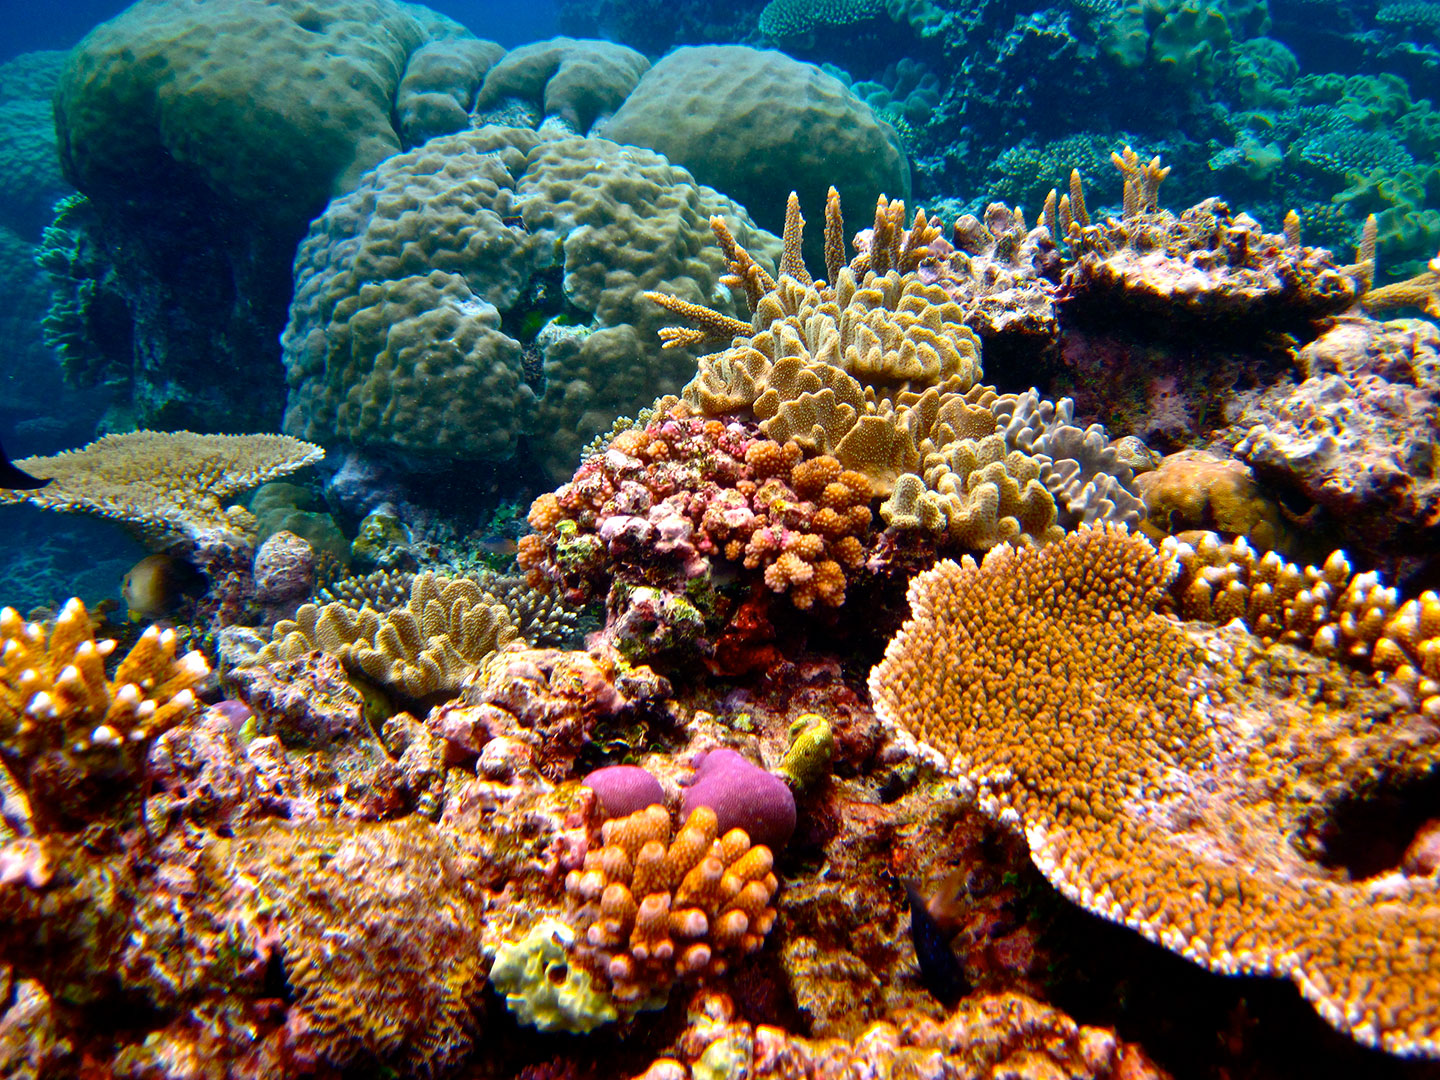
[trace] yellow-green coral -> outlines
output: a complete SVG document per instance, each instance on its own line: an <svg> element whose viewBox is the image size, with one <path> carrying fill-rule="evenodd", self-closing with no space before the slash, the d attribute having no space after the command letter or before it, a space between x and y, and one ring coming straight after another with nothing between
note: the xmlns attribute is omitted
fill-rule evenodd
<svg viewBox="0 0 1440 1080"><path fill-rule="evenodd" d="M558 1031L585 1034L615 1019L618 1015L609 994L596 989L590 973L570 960L569 951L575 943L575 933L567 924L556 919L543 919L518 941L501 943L490 972L490 981L505 998L507 1006L520 1022L545 1032Z"/></svg>
<svg viewBox="0 0 1440 1080"><path fill-rule="evenodd" d="M1426 666L1440 661L1440 599L1396 610L1391 595L1334 557L1324 570L1290 571L1277 558L1224 595L1273 619L1272 635L1312 641L1336 656L1399 665L1382 641L1402 639L1419 688L1397 695L1351 668L1283 643L1267 647L1240 627L1185 626L1164 613L1176 588L1187 597L1206 560L1171 541L1160 549L1120 528L1082 529L1043 549L996 547L982 563L945 561L915 580L910 590L911 616L869 678L877 712L912 749L973 786L982 811L1026 837L1034 863L1067 898L1217 972L1286 975L1330 1023L1360 1041L1398 1054L1440 1056L1440 1002L1434 971L1440 952L1440 883L1397 871L1360 881L1305 857L1293 841L1341 800L1368 792L1382 776L1394 784L1431 774L1440 750L1416 728ZM1229 605L1211 605L1211 617L1228 618Z"/></svg>
<svg viewBox="0 0 1440 1080"><path fill-rule="evenodd" d="M283 621L275 626L272 642L258 654L257 664L294 659L316 649L336 655L354 672L415 699L458 692L462 680L477 669L485 658L517 637L508 609L471 579L449 579L426 571L412 579L408 604L381 614L368 606L357 609L335 601L323 607L306 603L297 611L295 619Z"/></svg>
<svg viewBox="0 0 1440 1080"><path fill-rule="evenodd" d="M802 790L815 785L828 774L835 747L833 728L827 719L819 714L807 713L796 719L791 725L789 731L791 743L776 771L795 787Z"/></svg>

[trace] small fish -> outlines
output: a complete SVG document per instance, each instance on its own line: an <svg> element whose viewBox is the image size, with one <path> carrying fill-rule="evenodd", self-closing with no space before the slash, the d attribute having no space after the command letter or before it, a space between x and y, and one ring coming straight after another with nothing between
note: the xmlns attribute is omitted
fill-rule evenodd
<svg viewBox="0 0 1440 1080"><path fill-rule="evenodd" d="M41 478L33 476L16 467L10 460L4 449L0 445L0 489L21 490L36 490L44 487L51 483L51 478Z"/></svg>
<svg viewBox="0 0 1440 1080"><path fill-rule="evenodd" d="M186 561L167 554L152 554L140 560L125 575L122 585L122 593L127 606L129 618L135 622L158 619L173 613L187 597L192 599L203 593L206 583L202 574Z"/></svg>
<svg viewBox="0 0 1440 1080"><path fill-rule="evenodd" d="M906 890L911 916L911 934L922 981L925 987L947 1010L953 1008L972 989L952 948L949 938L929 911L924 900L914 888L907 884Z"/></svg>

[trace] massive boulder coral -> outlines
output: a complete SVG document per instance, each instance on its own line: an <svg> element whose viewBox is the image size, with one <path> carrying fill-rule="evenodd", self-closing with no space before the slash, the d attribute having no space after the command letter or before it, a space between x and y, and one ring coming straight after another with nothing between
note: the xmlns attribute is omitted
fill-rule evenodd
<svg viewBox="0 0 1440 1080"><path fill-rule="evenodd" d="M724 304L722 255L699 241L709 215L723 215L758 252L775 251L774 241L754 228L739 207L657 156L609 142L513 128L490 127L437 139L382 164L351 194L335 201L314 224L296 259L296 292L283 342L290 391L285 428L314 438L453 460L511 457L521 436L552 474L567 475L583 442L658 393L678 390L690 371L687 353L662 353L654 336L663 314L638 298L646 288L662 288L696 302Z"/></svg>
<svg viewBox="0 0 1440 1080"><path fill-rule="evenodd" d="M982 563L944 561L911 583L911 616L869 678L877 711L905 745L970 786L983 813L1026 838L1035 866L1070 899L1216 971L1289 976L1327 1021L1364 1043L1405 1055L1440 1056L1440 1021L1429 985L1440 936L1440 890L1435 879L1395 870L1349 876L1324 861L1324 818L1344 801L1430 774L1437 762L1439 600L1432 593L1403 606L1370 575L1353 575L1342 557L1305 571L1239 545L1228 554L1169 543L1160 549L1120 528L1083 529L1044 549L995 548ZM1219 622L1237 616L1274 644L1268 647L1238 624L1222 629L1183 625L1165 612L1175 607ZM1306 644L1323 654L1395 673L1378 689L1364 672L1304 650Z"/></svg>
<svg viewBox="0 0 1440 1080"><path fill-rule="evenodd" d="M597 122L602 123L619 108L651 65L644 55L620 44L599 40L579 40L561 37L525 45L511 51L487 74L475 102L474 112L482 121L493 112L517 105L534 110L535 117L555 117L575 134L587 134Z"/></svg>
<svg viewBox="0 0 1440 1080"><path fill-rule="evenodd" d="M649 70L600 134L617 141L652 148L744 205L766 229L779 230L784 197L793 190L809 205L821 204L828 186L838 187L847 214L863 219L877 195L908 199L910 186L909 166L895 131L834 77L778 52L739 46L705 46L677 48Z"/></svg>
<svg viewBox="0 0 1440 1080"><path fill-rule="evenodd" d="M274 427L283 408L283 390L273 378L277 334L284 323L294 245L326 200L352 186L364 171L402 147L392 116L409 58L431 39L469 37L463 27L422 7L388 0L215 0L143 0L92 31L70 54L54 100L60 157L66 178L95 204L90 241L104 254L116 280L95 283L121 300L130 332L93 342L117 375L132 381L138 423L154 427L239 430Z"/></svg>
<svg viewBox="0 0 1440 1080"><path fill-rule="evenodd" d="M95 29L73 50L56 96L56 116L66 174L81 190L125 191L151 183L174 184L184 175L198 176L216 196L269 220L303 221L330 196L349 189L368 168L401 149L390 112L408 60L441 26L437 16L423 22L412 7L387 0L332 0L321 7L300 1L223 0L199 5L188 0L143 0ZM458 24L450 23L445 36L466 36Z"/></svg>

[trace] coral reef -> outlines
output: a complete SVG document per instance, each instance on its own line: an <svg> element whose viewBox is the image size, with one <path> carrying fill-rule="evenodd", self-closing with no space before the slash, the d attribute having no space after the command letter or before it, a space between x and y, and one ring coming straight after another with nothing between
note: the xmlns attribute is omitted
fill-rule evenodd
<svg viewBox="0 0 1440 1080"><path fill-rule="evenodd" d="M182 536L193 540L209 531L248 533L253 527L253 517L241 508L224 506L226 499L321 460L321 448L283 435L206 435L185 431L171 432L139 431L105 436L84 447L52 456L21 459L20 467L52 480L48 486L29 492L0 492L0 504L24 502L59 511L92 513L131 525L147 536L162 539Z"/></svg>
<svg viewBox="0 0 1440 1080"><path fill-rule="evenodd" d="M1323 524L1351 551L1379 569L1414 571L1434 562L1429 554L1440 519L1440 479L1437 475L1437 420L1440 416L1440 334L1432 323L1413 319L1386 322L1349 318L1340 321L1298 351L1301 382L1281 382L1239 399L1229 434L1236 454L1250 464L1257 477L1323 511Z"/></svg>
<svg viewBox="0 0 1440 1080"><path fill-rule="evenodd" d="M909 165L894 130L837 79L781 53L738 46L702 46L676 49L651 68L600 133L612 140L652 148L750 209L762 227L778 232L785 195L794 190L807 205L822 203L827 186L836 186L848 213L861 218L878 194L908 199L910 186ZM810 257L820 255L817 243Z"/></svg>
<svg viewBox="0 0 1440 1080"><path fill-rule="evenodd" d="M672 982L723 974L733 958L759 950L778 917L770 903L778 884L769 847L753 843L742 828L719 833L715 812L704 806L691 811L676 831L664 806L653 806L629 816L602 823L602 843L587 853L583 867L568 874L565 888L572 906L568 920L576 929L572 957L607 982L616 1004L633 1009L664 999Z"/></svg>
<svg viewBox="0 0 1440 1080"><path fill-rule="evenodd" d="M541 118L558 118L572 134L586 134L609 118L629 96L650 65L642 53L608 41L571 39L563 37L521 46L506 54L487 74L475 101L474 112L482 122L507 122L487 117L517 103L535 112L537 127Z"/></svg>
<svg viewBox="0 0 1440 1080"><path fill-rule="evenodd" d="M1433 647L1440 628L1440 603L1432 593L1403 607L1369 575L1352 576L1342 557L1303 572L1272 555L1262 561L1238 544L1239 566L1253 570L1246 584L1209 583L1202 554L1171 545L1157 551L1148 541L1108 526L1079 531L1042 550L995 548L982 563L944 561L911 584L911 616L869 679L878 713L912 749L967 783L985 815L1025 836L1034 864L1070 899L1214 970L1289 976L1327 1021L1361 1041L1400 1054L1435 1054L1437 1022L1423 988L1437 934L1436 882L1398 872L1351 881L1291 842L1292 831L1313 832L1316 811L1368 786L1367 769L1382 768L1389 781L1425 775L1435 765ZM1258 633L1301 640L1327 653L1398 671L1399 697L1285 647L1267 649L1243 631L1191 631L1163 613L1172 585L1183 599L1182 610L1222 622L1232 611Z"/></svg>

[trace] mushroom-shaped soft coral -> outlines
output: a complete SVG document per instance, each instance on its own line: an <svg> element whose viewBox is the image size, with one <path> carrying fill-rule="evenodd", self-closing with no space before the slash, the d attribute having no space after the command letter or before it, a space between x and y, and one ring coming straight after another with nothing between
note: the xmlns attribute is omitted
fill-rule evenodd
<svg viewBox="0 0 1440 1080"><path fill-rule="evenodd" d="M759 767L734 750L719 748L703 752L695 763L695 772L682 794L682 817L687 817L697 807L709 807L716 812L720 835L738 827L745 831L753 844L767 846L773 851L779 851L791 837L796 824L796 808L794 798L787 784L780 778Z"/></svg>

